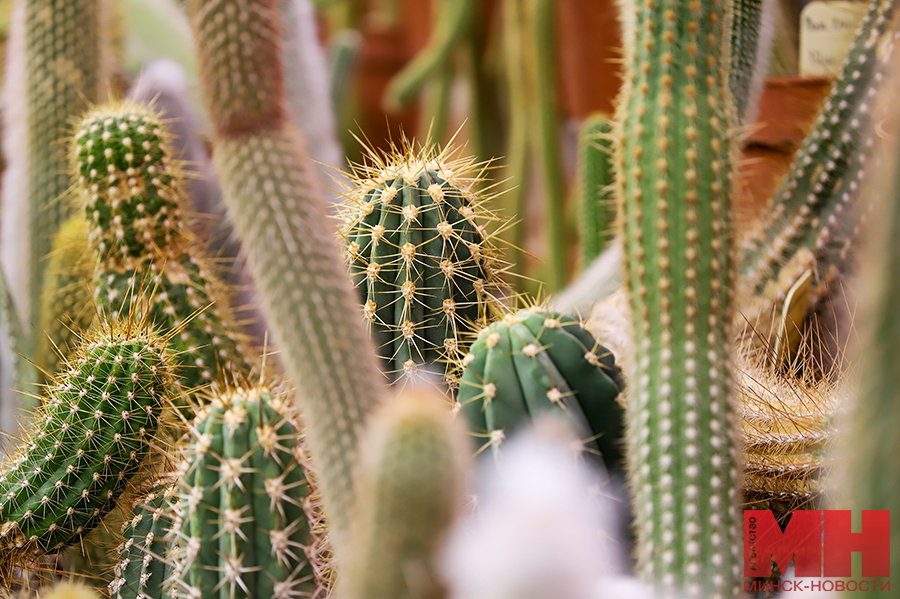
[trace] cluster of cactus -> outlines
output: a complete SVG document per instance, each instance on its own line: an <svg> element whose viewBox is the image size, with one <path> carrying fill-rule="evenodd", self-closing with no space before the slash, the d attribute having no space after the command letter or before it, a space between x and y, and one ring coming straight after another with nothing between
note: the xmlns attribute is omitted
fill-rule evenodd
<svg viewBox="0 0 900 599"><path fill-rule="evenodd" d="M743 42L755 36L757 5L704 0L627 5L628 70L612 135L614 186L590 176L586 198L614 187L625 255L625 284L634 331L633 349L616 359L576 318L535 307L512 313L504 308L503 261L488 229L496 223L474 161L449 161L450 152L405 148L356 169L341 231L345 262L325 218L325 204L299 134L287 114L277 0L189 0L188 5L224 200L246 254L292 392L243 385L258 360L238 330L228 292L187 221L183 170L162 117L132 102L94 109L76 126L70 148L72 194L85 217L72 224L73 245L90 244L97 267L48 265L49 273L93 277L100 311L115 315L114 324L96 323L52 381L33 427L0 472L0 575L42 554L78 544L125 495L127 522L110 592L116 597L317 596L330 592L331 576L320 536L327 527L341 591L349 597L443 597L451 585L435 562L441 537L456 517L465 496L465 448L450 422L452 409L494 450L528 420L552 412L566 417L588 449L613 470L625 464L633 493L638 573L664 596L736 597L740 583L739 495L782 516L821 495L846 388L806 372L792 373L751 351L734 367L734 305L750 318L782 309L782 321L803 319L841 270L857 237L857 218L843 219L872 160L863 116L869 110L892 45L893 1L873 0L839 83L765 222L744 248L745 270L738 274L731 207L735 124L745 108L734 106L733 90L753 87L728 69L744 67ZM439 364L455 398L446 402L409 388L382 411L387 379L407 379ZM211 390L177 406L188 431L164 430L161 419L178 384L190 390L212 382ZM550 2L535 0L520 17L532 20L536 38L546 42ZM775 357L797 352L797 334L778 330ZM51 166L33 163L35 181L66 166L57 157ZM458 35L473 5L463 1L451 29ZM76 345L45 324L62 355ZM166 446L174 441L179 466L168 474ZM879 487L869 494L886 506L896 495ZM33 304L20 300L24 322L35 322ZM75 283L47 278L46 288L67 290ZM550 188L558 184L550 155L545 165ZM26 0L33 22L43 0ZM429 64L446 62L447 40ZM64 308L75 321L83 304ZM874 311L892 332L890 314ZM541 147L556 145L547 129Z"/></svg>
<svg viewBox="0 0 900 599"><path fill-rule="evenodd" d="M484 207L488 200L479 196L480 177L472 177L473 163L467 160L449 161L447 149L438 156L427 146L415 155L409 147L385 157L371 156L375 164L356 168L355 186L347 195L345 225L341 233L352 277L358 288L373 338L385 362L385 369L395 379L409 379L443 361L445 379L456 361L465 353L464 337L472 328L484 325L502 287L498 251L487 228L496 218Z"/></svg>

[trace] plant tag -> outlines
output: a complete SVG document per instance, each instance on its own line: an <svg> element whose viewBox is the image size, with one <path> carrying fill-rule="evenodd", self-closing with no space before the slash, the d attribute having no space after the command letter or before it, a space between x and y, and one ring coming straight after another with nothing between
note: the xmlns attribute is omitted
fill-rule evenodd
<svg viewBox="0 0 900 599"><path fill-rule="evenodd" d="M836 77L839 73L849 49L856 31L866 10L868 3L843 0L816 0L811 2L802 10L800 18L800 76L819 76Z"/></svg>

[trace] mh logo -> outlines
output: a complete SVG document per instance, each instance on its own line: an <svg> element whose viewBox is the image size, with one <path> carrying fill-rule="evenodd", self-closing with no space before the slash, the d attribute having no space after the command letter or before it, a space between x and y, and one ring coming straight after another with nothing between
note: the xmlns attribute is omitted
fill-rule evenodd
<svg viewBox="0 0 900 599"><path fill-rule="evenodd" d="M862 556L862 577L890 577L890 512L886 510L862 510L862 532L851 532L851 510L797 510L792 515L783 533L771 511L763 510L746 510L744 514L744 577L769 577L771 573L773 559L782 573L786 572L793 556L796 577L851 577L851 552L860 552Z"/></svg>

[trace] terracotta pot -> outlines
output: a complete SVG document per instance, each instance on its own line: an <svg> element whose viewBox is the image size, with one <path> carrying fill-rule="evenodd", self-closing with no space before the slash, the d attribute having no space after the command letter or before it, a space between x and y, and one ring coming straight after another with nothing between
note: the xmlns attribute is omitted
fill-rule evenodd
<svg viewBox="0 0 900 599"><path fill-rule="evenodd" d="M621 57L621 37L616 0L557 0L558 81L561 107L566 116L580 120L597 111L612 114L621 79L621 65L617 62Z"/></svg>
<svg viewBox="0 0 900 599"><path fill-rule="evenodd" d="M803 142L831 88L832 80L827 78L792 78L767 79L759 102L758 115L745 144L739 169L740 190L738 204L739 215L743 218L757 218L765 208L780 182L789 169L794 153Z"/></svg>

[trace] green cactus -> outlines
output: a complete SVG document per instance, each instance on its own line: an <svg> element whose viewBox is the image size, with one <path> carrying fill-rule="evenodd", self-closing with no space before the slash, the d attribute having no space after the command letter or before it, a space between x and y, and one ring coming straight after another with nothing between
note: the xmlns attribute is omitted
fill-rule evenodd
<svg viewBox="0 0 900 599"><path fill-rule="evenodd" d="M180 328L180 334L174 341L182 366L180 385L191 388L217 381L220 369L242 369L247 374L255 365L248 360L253 354L233 315L228 288L217 275L215 264L205 254L205 248L191 233L184 214L184 174L180 162L173 157L170 136L161 117L150 108L130 103L96 107L83 118L72 141L71 165L75 180L74 192L89 223L88 240L99 261L96 291L98 303L107 307L114 316L124 307L128 313L149 313L150 320L167 329ZM139 292L142 286L156 291L150 297Z"/></svg>
<svg viewBox="0 0 900 599"><path fill-rule="evenodd" d="M99 99L105 81L102 70L102 0L21 0L16 7L11 48L8 88L11 101L4 109L7 133L4 147L9 161L4 183L3 264L15 288L14 298L28 341L23 352L33 356L33 324L40 322L41 290L47 255L56 232L70 213L70 206L59 200L71 185L66 170L66 146L59 142L69 133L72 120L92 102Z"/></svg>
<svg viewBox="0 0 900 599"><path fill-rule="evenodd" d="M634 322L634 360L628 373L628 468L635 501L638 573L666 595L732 597L738 593L741 577L739 506L738 442L732 412L729 355L733 279L730 201L733 108L727 75L730 3L713 0L693 0L679 3L639 2L625 7L626 72L616 125L617 190L625 241L626 280Z"/></svg>
<svg viewBox="0 0 900 599"><path fill-rule="evenodd" d="M92 304L92 286L95 275L96 260L88 244L88 232L87 223L82 214L74 214L62 225L55 239L44 275L40 330L47 337L47 341L38 345L36 363L46 372L56 372L59 368L61 358L77 340L79 331L87 330L96 312Z"/></svg>
<svg viewBox="0 0 900 599"><path fill-rule="evenodd" d="M603 114L594 114L586 119L580 129L578 140L578 192L581 205L580 224L582 270L587 269L602 252L613 236L614 213L610 191L613 183L612 146L612 122Z"/></svg>
<svg viewBox="0 0 900 599"><path fill-rule="evenodd" d="M182 475L176 519L177 559L182 563L175 575L175 585L180 597L211 597L220 592L227 597L290 597L313 592L313 571L304 552L311 540L308 524L301 502L308 489L301 449L298 443L298 427L285 396L263 388L227 390L214 396L210 403L198 416L190 430L190 441L183 453Z"/></svg>
<svg viewBox="0 0 900 599"><path fill-rule="evenodd" d="M370 430L360 472L359 505L355 512L354 543L339 583L339 592L348 599L442 599L446 593L436 562L441 544L454 518L465 503L465 469L468 453L461 431L452 425L452 416L443 398L417 390L407 389L382 412Z"/></svg>
<svg viewBox="0 0 900 599"><path fill-rule="evenodd" d="M303 414L310 451L317 459L323 506L328 514L333 548L339 562L353 496L352 472L361 431L368 416L386 392L371 342L367 339L362 313L324 214L325 208L299 134L286 118L281 52L279 45L279 16L275 0L191 0L187 6L198 51L202 89L214 129L214 155L229 215L242 242L263 310L289 379L297 385L297 403Z"/></svg>
<svg viewBox="0 0 900 599"><path fill-rule="evenodd" d="M407 147L383 158L371 153L375 166L355 168L356 187L347 195L344 226L341 232L352 277L359 289L370 330L385 363L385 369L395 381L413 378L419 370L433 368L440 360L449 366L464 354L461 336L474 324L485 323L489 307L497 303L492 294L503 286L498 276L499 253L487 228L495 218L484 207L484 201L476 190L479 177L472 177L472 161L447 161L447 151L439 154L425 147L417 154Z"/></svg>
<svg viewBox="0 0 900 599"><path fill-rule="evenodd" d="M735 117L739 125L749 121L745 118L754 110L752 105L755 100L757 81L768 61L760 58L768 52L766 25L763 19L763 8L764 0L736 0L733 4L733 17L731 39L731 63L729 72L730 84L735 106Z"/></svg>
<svg viewBox="0 0 900 599"><path fill-rule="evenodd" d="M168 481L160 481L152 490L135 501L129 518L123 523L122 532L124 540L117 549L119 560L114 569L114 577L109 586L110 596L116 599L139 599L146 598L161 599L167 595L171 582L170 578L174 570L174 546L170 534L173 524L173 508L177 495L175 486Z"/></svg>
<svg viewBox="0 0 900 599"><path fill-rule="evenodd" d="M801 321L827 294L831 285L841 273L846 273L863 210L856 206L874 141L870 124L873 99L884 74L885 41L892 43L891 23L897 4L889 0L873 0L861 23L842 70L811 132L796 156L790 172L776 193L761 224L743 244L741 274L738 291L740 318L739 326L749 324L749 333L759 347L774 345L773 337L779 334L778 318L789 291L811 272L812 281L803 306L798 307Z"/></svg>
<svg viewBox="0 0 900 599"><path fill-rule="evenodd" d="M24 443L12 454L0 472L0 553L3 566L40 554L56 551L72 544L91 531L114 506L119 495L127 489L133 477L151 466L144 460L153 453L152 448L160 427L161 414L169 402L173 359L166 341L147 330L146 323L128 319L94 327L50 387L42 409L38 413Z"/></svg>
<svg viewBox="0 0 900 599"><path fill-rule="evenodd" d="M577 319L533 306L508 315L482 330L462 363L466 367L461 377L457 400L473 432L487 436L486 445L497 451L505 438L526 423L544 413L567 413L584 441L586 449L602 457L607 467L619 469L622 457L623 409L616 400L624 384L612 353L595 341Z"/></svg>

